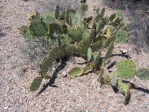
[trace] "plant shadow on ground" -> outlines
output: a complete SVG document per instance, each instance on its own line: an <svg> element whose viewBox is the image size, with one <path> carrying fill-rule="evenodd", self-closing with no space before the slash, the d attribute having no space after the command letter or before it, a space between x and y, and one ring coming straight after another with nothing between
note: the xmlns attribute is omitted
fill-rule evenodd
<svg viewBox="0 0 149 112"><path fill-rule="evenodd" d="M121 80L125 83L127 83L131 84L131 89L134 89L140 91L144 93L149 94L149 90L139 86L137 86L133 83L129 81L125 80ZM118 56L123 57L127 59L128 59L132 58L128 55L126 54L112 54L111 57ZM115 61L114 61L110 63L111 64L107 66L108 71L109 70L110 69L118 63ZM131 98L131 94L129 93L128 97L125 97L125 105L129 104L129 102ZM113 86L111 85L112 88L115 93L119 93L120 92L118 88L115 86ZM123 92L122 94L125 96L125 95ZM109 72L113 72L111 71L109 71Z"/></svg>
<svg viewBox="0 0 149 112"><path fill-rule="evenodd" d="M135 84L130 82L130 81L123 80L123 82L127 83L131 83L132 84L132 88L136 90L138 90L145 93L149 94L149 90L138 86L135 86ZM115 89L112 85L112 87L115 93L119 92L118 91L116 87Z"/></svg>
<svg viewBox="0 0 149 112"><path fill-rule="evenodd" d="M0 38L4 37L5 36L7 35L2 31L2 28L0 28Z"/></svg>
<svg viewBox="0 0 149 112"><path fill-rule="evenodd" d="M127 81L123 80L123 82L127 83L131 83L132 87L132 89L134 89L140 91L144 93L149 94L149 90L147 89L145 89L141 87L136 87L134 83L132 83L129 81ZM129 104L131 98L131 94L129 92L129 96L125 98L125 102L126 100L125 105ZM119 93L118 87L117 89L115 86L111 86L113 90L115 93ZM125 96L124 92L123 94L122 92L123 96Z"/></svg>
<svg viewBox="0 0 149 112"><path fill-rule="evenodd" d="M40 94L46 90L49 86L51 87L58 88L58 86L56 85L54 85L56 79L58 74L61 70L63 70L66 65L66 63L69 59L71 57L64 57L63 59L62 57L61 64L58 65L54 72L52 76L49 80L45 85L44 84L41 90L40 90L36 96L40 95ZM149 94L149 90L135 85L136 84L129 82L131 81L122 80L126 83L131 83L133 85L132 88L133 89L143 92L147 94ZM115 56L119 56L129 59L127 58L131 58L127 55L119 54L115 54L114 56L114 53L111 57ZM116 61L113 62L106 68L109 69L116 65ZM117 88L113 86L111 86L113 90L115 93L119 93L119 92L118 88ZM128 105L131 98L131 93L127 99ZM91 72L88 72L83 75L87 75ZM59 62L61 61L59 60L58 60Z"/></svg>
<svg viewBox="0 0 149 112"><path fill-rule="evenodd" d="M6 36L9 31L11 31L11 27L0 27L0 38L2 38Z"/></svg>
<svg viewBox="0 0 149 112"><path fill-rule="evenodd" d="M63 70L66 65L66 63L69 59L69 57L65 57L61 59L61 62L57 67L54 72L52 76L49 80L45 85L43 85L42 89L38 92L37 97L39 95L46 90L46 88L50 86L51 87L56 87L56 88L59 86L54 85L56 79L58 74L61 70ZM59 59L58 61L60 61Z"/></svg>
<svg viewBox="0 0 149 112"><path fill-rule="evenodd" d="M135 89L145 93L149 94L149 90L147 89L145 89L141 87L136 87Z"/></svg>
<svg viewBox="0 0 149 112"><path fill-rule="evenodd" d="M109 0L111 1L104 0L103 3L109 7L115 10L118 10L124 12L124 14L123 14L126 19L126 23L128 23L129 37L128 42L136 46L136 49L138 53L142 50L146 52L149 52L149 20L149 1L147 0Z"/></svg>

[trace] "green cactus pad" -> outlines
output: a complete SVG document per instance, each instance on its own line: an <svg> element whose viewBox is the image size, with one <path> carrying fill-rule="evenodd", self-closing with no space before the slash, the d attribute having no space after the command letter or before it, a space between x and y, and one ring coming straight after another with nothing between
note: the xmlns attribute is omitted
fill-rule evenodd
<svg viewBox="0 0 149 112"><path fill-rule="evenodd" d="M139 69L136 73L136 76L143 80L149 80L149 69L145 68L141 68L143 69Z"/></svg>
<svg viewBox="0 0 149 112"><path fill-rule="evenodd" d="M85 68L84 66L84 71L87 72L93 69L94 65L94 62L89 62L86 66Z"/></svg>
<svg viewBox="0 0 149 112"><path fill-rule="evenodd" d="M81 3L86 3L87 0L80 0Z"/></svg>
<svg viewBox="0 0 149 112"><path fill-rule="evenodd" d="M107 39L104 46L105 48L111 45L111 42L112 44L115 40L116 36L112 36L111 38Z"/></svg>
<svg viewBox="0 0 149 112"><path fill-rule="evenodd" d="M130 87L131 87L130 83L126 83L120 80L119 79L117 83L118 89L121 93L125 93L125 92L129 91Z"/></svg>
<svg viewBox="0 0 149 112"><path fill-rule="evenodd" d="M112 42L109 47L105 56L105 60L109 59L113 51L114 47L114 42Z"/></svg>
<svg viewBox="0 0 149 112"><path fill-rule="evenodd" d="M71 44L72 40L73 39L69 38L68 34L66 34L63 36L63 40L65 44L66 45L67 45Z"/></svg>
<svg viewBox="0 0 149 112"><path fill-rule="evenodd" d="M92 49L93 48L89 47L87 53L87 61L90 61L92 58Z"/></svg>
<svg viewBox="0 0 149 112"><path fill-rule="evenodd" d="M77 46L77 54L79 54L81 56L87 57L87 53L89 46L90 48L90 43L88 39L84 39L80 41Z"/></svg>
<svg viewBox="0 0 149 112"><path fill-rule="evenodd" d="M47 36L48 34L48 30L47 26L43 21L41 18L39 19L33 20L30 25L29 28L32 34L33 35L37 37Z"/></svg>
<svg viewBox="0 0 149 112"><path fill-rule="evenodd" d="M103 60L101 56L101 51L95 56L94 65L94 69L96 70L100 70L102 65Z"/></svg>
<svg viewBox="0 0 149 112"><path fill-rule="evenodd" d="M127 42L128 32L123 30L122 30L118 31L118 32L116 36L116 42L119 43L126 43Z"/></svg>
<svg viewBox="0 0 149 112"><path fill-rule="evenodd" d="M111 80L110 83L112 86L116 86L118 78L117 79L117 74L115 73L113 73L109 75Z"/></svg>
<svg viewBox="0 0 149 112"><path fill-rule="evenodd" d="M113 13L109 18L111 21L115 19L116 17L116 13Z"/></svg>
<svg viewBox="0 0 149 112"><path fill-rule="evenodd" d="M85 39L89 39L90 35L90 32L86 30L83 32L82 38Z"/></svg>
<svg viewBox="0 0 149 112"><path fill-rule="evenodd" d="M76 15L72 12L70 12L69 15L69 23L70 25L74 25L75 24L77 20Z"/></svg>
<svg viewBox="0 0 149 112"><path fill-rule="evenodd" d="M84 14L88 9L88 5L84 4L81 4L81 12Z"/></svg>
<svg viewBox="0 0 149 112"><path fill-rule="evenodd" d="M84 73L84 69L82 68L76 67L72 69L71 69L68 74L71 78L74 78L80 76Z"/></svg>
<svg viewBox="0 0 149 112"><path fill-rule="evenodd" d="M109 84L111 80L111 78L109 76L103 77L104 73L104 71L105 70L101 69L101 72L100 72L98 81L101 83L101 87L103 84Z"/></svg>
<svg viewBox="0 0 149 112"><path fill-rule="evenodd" d="M102 46L102 41L98 40L92 44L92 48L93 52L95 52L99 51L100 48L101 50Z"/></svg>
<svg viewBox="0 0 149 112"><path fill-rule="evenodd" d="M129 102L131 96L130 95L131 83L119 80L118 79L117 86L117 87L120 93L124 94L125 98L125 101L124 102L126 106Z"/></svg>
<svg viewBox="0 0 149 112"><path fill-rule="evenodd" d="M40 73L42 76L46 74L47 74L48 70L56 59L60 59L60 58L64 57L65 53L65 46L61 46L61 48L57 47L59 48L55 48L50 51L48 57L44 59L41 65L40 66Z"/></svg>
<svg viewBox="0 0 149 112"><path fill-rule="evenodd" d="M58 38L59 34L61 34L62 30L61 31L61 26L60 25L56 23L53 23L49 25L48 30L48 34L50 37L50 38L54 39Z"/></svg>
<svg viewBox="0 0 149 112"><path fill-rule="evenodd" d="M83 31L81 28L76 28L78 29L72 28L70 30L69 28L68 34L69 38L74 42L77 42L81 40L82 39Z"/></svg>
<svg viewBox="0 0 149 112"><path fill-rule="evenodd" d="M22 26L18 29L20 30L22 35L26 38L28 39L33 38L33 37L30 31L28 26Z"/></svg>
<svg viewBox="0 0 149 112"><path fill-rule="evenodd" d="M45 13L40 17L42 17L44 22L48 25L55 22L55 20L52 14L50 13Z"/></svg>
<svg viewBox="0 0 149 112"><path fill-rule="evenodd" d="M77 26L80 27L81 21L81 8L77 8L76 12L77 22Z"/></svg>
<svg viewBox="0 0 149 112"><path fill-rule="evenodd" d="M55 18L58 19L59 18L60 8L58 4L56 7L55 14Z"/></svg>
<svg viewBox="0 0 149 112"><path fill-rule="evenodd" d="M134 64L133 61L129 60L123 60L119 62L118 61L117 68L117 72L118 76L125 78L133 78L131 77L135 76L136 69Z"/></svg>
<svg viewBox="0 0 149 112"><path fill-rule="evenodd" d="M40 86L43 79L42 77L36 77L33 81L30 87L31 92L32 91L36 91Z"/></svg>
<svg viewBox="0 0 149 112"><path fill-rule="evenodd" d="M100 9L99 7L96 11L97 14L101 17L103 17L105 13L105 8Z"/></svg>

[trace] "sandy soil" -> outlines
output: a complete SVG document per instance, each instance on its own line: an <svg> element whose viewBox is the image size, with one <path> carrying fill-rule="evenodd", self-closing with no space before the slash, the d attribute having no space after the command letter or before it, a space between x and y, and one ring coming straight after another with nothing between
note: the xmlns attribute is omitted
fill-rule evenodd
<svg viewBox="0 0 149 112"><path fill-rule="evenodd" d="M28 13L35 10L35 4L33 1L29 0L26 3L22 0L0 0L0 8L2 12L0 16L0 64L0 112L149 112L149 94L144 93L140 91L135 90L131 90L132 96L131 100L129 105L125 106L123 103L124 97L120 94L115 94L110 86L105 86L102 88L100 88L100 84L97 80L98 76L95 74L91 74L73 79L67 78L69 77L63 78L63 77L67 72L72 64L74 59L70 59L67 63L67 65L64 69L58 76L54 84L59 87L57 88L48 87L42 94L37 97L34 96L39 92L37 91L32 93L29 89L30 84L35 77L38 76L39 64L45 55L36 42L29 42L24 39L19 33L18 27L29 23L28 18ZM149 68L149 53L142 51L138 53L135 46L129 43L121 46L116 44L115 48L115 52L119 52L120 47L127 48L130 55L138 68L145 67ZM90 5L89 10L92 10L94 5L97 6L106 7L108 15L116 10L112 8L107 5L101 0L89 0L88 3ZM130 79L137 85L146 89L149 89L149 85L148 81L144 81L137 78ZM75 59L76 62L80 59ZM75 63L74 66L78 66Z"/></svg>

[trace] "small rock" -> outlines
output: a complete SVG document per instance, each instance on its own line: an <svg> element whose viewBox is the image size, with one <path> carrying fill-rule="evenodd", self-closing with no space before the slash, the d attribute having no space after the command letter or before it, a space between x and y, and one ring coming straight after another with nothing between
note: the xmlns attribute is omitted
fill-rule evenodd
<svg viewBox="0 0 149 112"><path fill-rule="evenodd" d="M124 54L128 53L128 50L124 48L121 48L120 51L123 55Z"/></svg>
<svg viewBox="0 0 149 112"><path fill-rule="evenodd" d="M9 108L7 105L6 107L4 107L5 110Z"/></svg>

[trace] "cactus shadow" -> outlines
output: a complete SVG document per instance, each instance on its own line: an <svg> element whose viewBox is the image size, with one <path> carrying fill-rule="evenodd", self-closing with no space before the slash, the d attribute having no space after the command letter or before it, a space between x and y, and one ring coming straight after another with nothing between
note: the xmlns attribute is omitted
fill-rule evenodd
<svg viewBox="0 0 149 112"><path fill-rule="evenodd" d="M112 54L111 57L118 56L123 57L128 59L131 58L129 55L125 54Z"/></svg>
<svg viewBox="0 0 149 112"><path fill-rule="evenodd" d="M135 89L145 93L148 94L149 94L149 89L145 89L141 87L136 87Z"/></svg>
<svg viewBox="0 0 149 112"><path fill-rule="evenodd" d="M36 96L40 95L40 94L46 90L49 86L52 87L56 88L59 86L54 85L56 79L59 72L63 69L64 69L65 65L66 67L66 62L70 59L68 57L64 57L63 59L62 57L62 61L60 65L58 65L58 66L55 70L52 76L49 80L44 86L43 84L43 87L38 93ZM60 61L60 60L59 59L59 61Z"/></svg>
<svg viewBox="0 0 149 112"><path fill-rule="evenodd" d="M2 38L6 36L9 31L11 31L11 27L7 26L9 27L0 27L0 38Z"/></svg>
<svg viewBox="0 0 149 112"><path fill-rule="evenodd" d="M132 84L131 85L131 89L134 89L140 91L144 93L149 94L149 90L138 86L138 87L133 83L132 83L129 81L123 80L123 82L128 83ZM131 97L131 93L128 93L130 94L126 97L125 98L125 105L129 104ZM112 88L115 93L120 93L120 91L119 91L117 87L111 85ZM125 96L125 94L123 93L121 93L123 96Z"/></svg>
<svg viewBox="0 0 149 112"><path fill-rule="evenodd" d="M129 82L131 81L128 81L122 80L126 83L131 83L132 87L132 89L138 90L145 93L149 94L149 90L135 85L136 84Z"/></svg>

